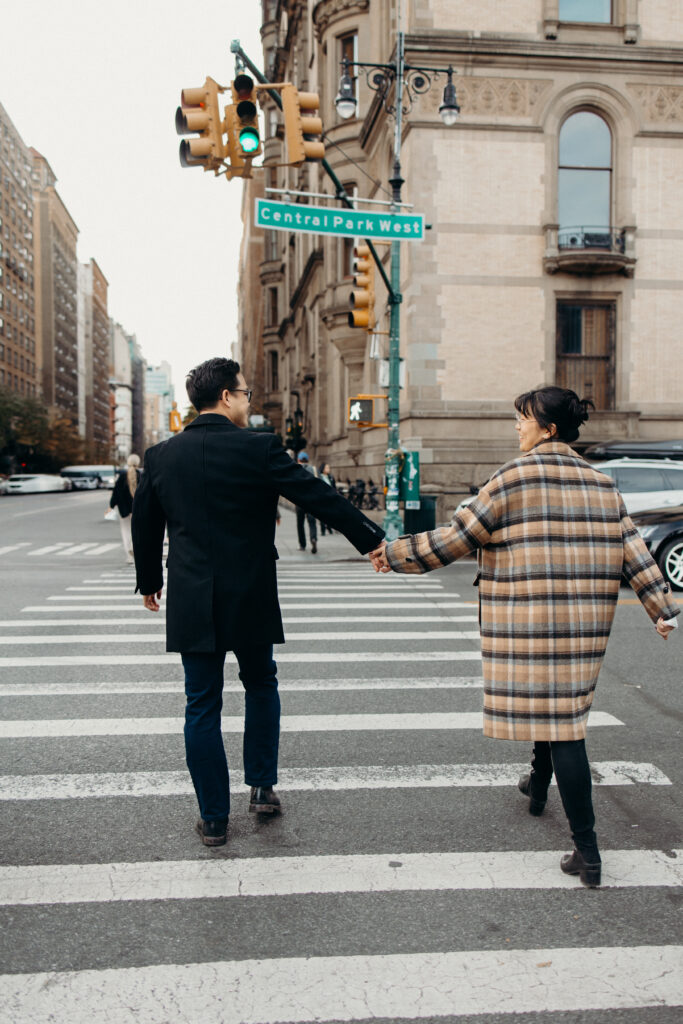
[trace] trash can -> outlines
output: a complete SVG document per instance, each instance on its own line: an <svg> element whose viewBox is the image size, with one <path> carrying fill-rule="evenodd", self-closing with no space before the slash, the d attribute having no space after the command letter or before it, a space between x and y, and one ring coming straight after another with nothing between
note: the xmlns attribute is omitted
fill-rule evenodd
<svg viewBox="0 0 683 1024"><path fill-rule="evenodd" d="M420 509L407 509L404 514L405 532L409 534L413 534L435 529L436 523L436 508L437 500L436 496L420 494Z"/></svg>

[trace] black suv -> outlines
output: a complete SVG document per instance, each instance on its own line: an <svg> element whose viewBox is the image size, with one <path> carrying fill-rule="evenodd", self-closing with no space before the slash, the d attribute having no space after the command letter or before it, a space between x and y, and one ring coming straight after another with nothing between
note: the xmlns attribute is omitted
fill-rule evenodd
<svg viewBox="0 0 683 1024"><path fill-rule="evenodd" d="M652 555L657 562L665 578L674 589L683 591L683 505L679 505L634 513L631 517Z"/></svg>

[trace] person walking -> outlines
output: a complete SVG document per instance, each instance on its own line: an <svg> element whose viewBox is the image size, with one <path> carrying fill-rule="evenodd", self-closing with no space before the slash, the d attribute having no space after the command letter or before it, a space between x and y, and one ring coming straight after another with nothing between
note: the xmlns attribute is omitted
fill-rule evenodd
<svg viewBox="0 0 683 1024"><path fill-rule="evenodd" d="M335 479L331 472L330 467L328 463L321 463L318 470L318 477L331 487L336 490L336 484ZM321 536L324 536L326 532L331 535L333 531L322 519L320 522L320 528Z"/></svg>
<svg viewBox="0 0 683 1024"><path fill-rule="evenodd" d="M317 530L316 517L306 512L306 509L296 506L296 515L297 531L300 551L306 551L306 543L305 522L308 523L311 551L312 555L317 553ZM308 455L306 451L300 450L297 456L297 463L312 475L317 476L317 471L310 464Z"/></svg>
<svg viewBox="0 0 683 1024"><path fill-rule="evenodd" d="M378 572L426 573L477 550L479 563L480 626L484 682L484 734L489 737L534 743L531 770L518 781L533 816L543 812L553 771L573 838L575 850L561 859L560 868L589 887L600 885L601 861L595 829L590 770L585 745L586 726L598 676L613 621L623 572L663 639L675 626L679 611L658 568L628 515L613 481L579 456L569 445L577 439L591 404L566 388L544 387L520 395L514 402L521 455L497 470L469 506L456 514L449 526L384 544L370 556Z"/></svg>
<svg viewBox="0 0 683 1024"><path fill-rule="evenodd" d="M377 547L384 533L325 484L291 460L274 434L248 431L251 392L237 362L215 357L192 369L186 380L187 394L199 415L180 433L146 450L143 473L134 500L132 530L137 588L148 611L159 612L163 584L162 551L165 527L169 536L166 624L167 650L181 652L185 676L186 706L184 732L187 763L201 812L196 828L205 846L225 844L230 810L229 771L220 728L225 652L234 652L245 693L243 753L245 783L250 787L249 811L276 814L281 803L274 789L277 780L280 704L273 645L285 643L277 592L275 526L279 495L333 524L362 555Z"/></svg>
<svg viewBox="0 0 683 1024"><path fill-rule="evenodd" d="M137 454L130 454L127 460L127 468L120 472L115 482L109 504L110 509L116 508L118 512L122 541L126 558L128 564L133 564L133 547L131 533L131 515L134 497L140 477L139 465L141 460Z"/></svg>

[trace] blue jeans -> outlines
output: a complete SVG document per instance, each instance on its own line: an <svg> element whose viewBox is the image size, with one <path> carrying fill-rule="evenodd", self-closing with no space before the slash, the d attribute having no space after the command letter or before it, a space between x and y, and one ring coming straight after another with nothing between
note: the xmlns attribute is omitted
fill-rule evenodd
<svg viewBox="0 0 683 1024"><path fill-rule="evenodd" d="M226 651L211 653L183 653L182 658L185 674L186 709L184 732L187 764L198 800L201 816L206 821L227 819L230 809L229 775L221 728L223 673ZM277 783L280 707L277 677L272 645L245 647L234 651L239 667L239 676L245 691L245 720L243 744L243 759L246 784L250 786L271 786Z"/></svg>

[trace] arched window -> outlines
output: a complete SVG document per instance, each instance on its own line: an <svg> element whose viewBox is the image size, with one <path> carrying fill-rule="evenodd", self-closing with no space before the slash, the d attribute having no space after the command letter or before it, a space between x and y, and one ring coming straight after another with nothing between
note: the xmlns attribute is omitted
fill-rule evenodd
<svg viewBox="0 0 683 1024"><path fill-rule="evenodd" d="M560 244L580 245L591 244L590 236L608 233L611 225L610 209L611 205L612 144L610 129L604 119L595 113L584 110L571 115L562 126L559 137L558 210L560 233ZM568 237L574 234L576 239L568 242Z"/></svg>

